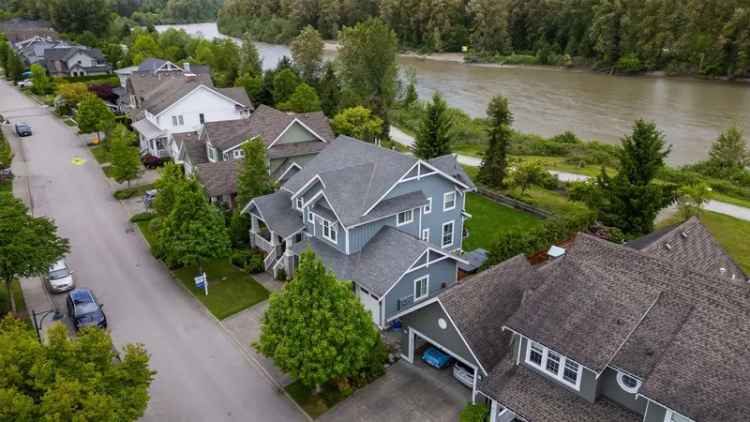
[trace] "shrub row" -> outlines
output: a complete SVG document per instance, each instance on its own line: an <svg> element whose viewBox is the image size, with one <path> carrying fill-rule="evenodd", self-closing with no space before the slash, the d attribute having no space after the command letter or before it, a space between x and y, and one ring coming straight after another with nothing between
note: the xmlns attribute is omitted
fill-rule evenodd
<svg viewBox="0 0 750 422"><path fill-rule="evenodd" d="M144 221L149 221L155 218L156 214L153 212L149 211L145 211L145 212L138 213L134 215L130 218L131 223L136 223Z"/></svg>
<svg viewBox="0 0 750 422"><path fill-rule="evenodd" d="M231 262L234 266L242 269L252 274L256 274L264 271L264 256L261 251L255 250L241 249L239 250L235 249L231 256Z"/></svg>
<svg viewBox="0 0 750 422"><path fill-rule="evenodd" d="M148 185L143 185L122 189L115 191L113 195L116 199L121 200L128 199L132 197L142 195L149 190L154 189L154 184L146 184Z"/></svg>

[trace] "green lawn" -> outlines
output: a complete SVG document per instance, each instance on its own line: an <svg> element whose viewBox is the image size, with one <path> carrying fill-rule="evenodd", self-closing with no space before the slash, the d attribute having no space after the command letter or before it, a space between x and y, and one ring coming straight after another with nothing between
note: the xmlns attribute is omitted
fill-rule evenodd
<svg viewBox="0 0 750 422"><path fill-rule="evenodd" d="M531 187L522 195L519 189L514 189L508 190L503 193L516 199L527 203L539 208L550 212L557 215L564 216L573 213L582 212L586 212L587 208L584 204L570 200L563 192L548 190L537 187Z"/></svg>
<svg viewBox="0 0 750 422"><path fill-rule="evenodd" d="M716 238L719 243L734 260L746 273L750 274L750 241L750 222L738 219L728 216L708 211L701 212L700 220ZM678 216L672 219L660 222L658 227L662 227L680 222Z"/></svg>
<svg viewBox="0 0 750 422"><path fill-rule="evenodd" d="M102 164L109 163L111 160L111 153L102 145L98 145L90 148L90 150L96 161Z"/></svg>
<svg viewBox="0 0 750 422"><path fill-rule="evenodd" d="M305 411L309 415L314 419L316 419L335 405L346 398L347 396L341 393L335 385L331 383L325 384L322 387L323 392L319 395L312 394L314 389L304 386L300 381L296 381L284 388L290 395Z"/></svg>
<svg viewBox="0 0 750 422"><path fill-rule="evenodd" d="M231 265L228 259L221 259L208 262L202 266L207 275L208 281L208 295L206 296L203 290L197 289L194 284L194 278L198 271L197 267L191 266L178 269L173 274L211 313L219 319L223 319L267 299L270 294L267 290L246 273L237 269ZM149 221L142 221L137 224L149 244L153 244L156 235L149 230Z"/></svg>
<svg viewBox="0 0 750 422"><path fill-rule="evenodd" d="M129 188L121 189L114 192L113 196L118 199L126 199L131 198L135 196L144 196L145 192L149 190L154 189L154 184L142 184L144 185L133 186Z"/></svg>
<svg viewBox="0 0 750 422"><path fill-rule="evenodd" d="M750 208L750 200L731 196L718 192L714 191L710 193L710 198L719 201L724 202L743 207Z"/></svg>
<svg viewBox="0 0 750 422"><path fill-rule="evenodd" d="M466 222L466 227L469 232L469 237L464 240L463 249L469 251L479 248L488 249L498 233L517 228L527 229L543 225L543 220L525 212L499 204L477 193L469 193L467 197L466 210L473 217Z"/></svg>
<svg viewBox="0 0 750 422"><path fill-rule="evenodd" d="M17 310L17 315L24 318L27 316L25 302L20 284L18 280L15 280L11 285L11 292L15 298ZM6 288L3 283L0 287L0 315L3 315L9 311L10 311L10 303L8 299Z"/></svg>

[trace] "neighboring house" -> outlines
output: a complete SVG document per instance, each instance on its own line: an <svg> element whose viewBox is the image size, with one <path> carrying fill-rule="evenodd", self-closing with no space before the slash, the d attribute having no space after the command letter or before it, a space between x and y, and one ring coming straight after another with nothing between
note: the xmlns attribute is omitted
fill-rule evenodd
<svg viewBox="0 0 750 422"><path fill-rule="evenodd" d="M21 41L16 42L13 46L23 58L26 65L38 64L45 66L46 64L44 54L45 51L56 46L61 46L68 47L72 45L56 39L50 36L40 36L38 35Z"/></svg>
<svg viewBox="0 0 750 422"><path fill-rule="evenodd" d="M182 133L197 132L205 123L249 118L253 107L243 88L214 88L207 66L184 64L182 68L166 61L151 58L139 66L139 70L129 75L126 85L129 106L128 115L135 122L131 125L138 133L142 154L148 154L161 158L176 158L171 146L174 142L173 135Z"/></svg>
<svg viewBox="0 0 750 422"><path fill-rule="evenodd" d="M78 45L66 45L62 44L44 50L44 64L50 76L57 77L75 77L97 75L105 75L111 73L112 69L111 65L107 62L101 50Z"/></svg>
<svg viewBox="0 0 750 422"><path fill-rule="evenodd" d="M321 112L305 113L299 114L282 112L262 104L253 113L250 118L231 121L207 122L197 136L173 138L172 149L177 163L183 164L187 174L195 174L206 189L209 196L214 202L222 202L233 207L236 194L235 182L238 168L244 157L241 146L250 139L261 138L267 147L268 167L271 176L275 181L284 182L294 175L334 139L334 135L327 117Z"/></svg>
<svg viewBox="0 0 750 422"><path fill-rule="evenodd" d="M427 300L457 282L457 263L464 261L453 253L461 250L464 221L469 216L464 211L466 193L476 189L453 155L429 160L422 160L344 136L340 136L284 183L279 192L253 199L242 211L251 215L251 243L266 252L265 268L276 273L283 268L288 276L292 276L300 254L310 247L339 279L351 280L356 294L371 313L375 324L382 328L388 326L400 312Z"/></svg>
<svg viewBox="0 0 750 422"><path fill-rule="evenodd" d="M57 34L49 22L40 20L31 20L20 18L15 18L0 22L0 30L8 41L14 44L37 37L48 38L56 38Z"/></svg>
<svg viewBox="0 0 750 422"><path fill-rule="evenodd" d="M719 422L748 420L750 413L750 347L750 287L744 276L696 218L623 246L580 233L564 256L532 268L524 256L513 258L478 275L399 316L404 328L403 346L405 360L414 361L416 348L425 342L435 345L476 370L473 399L491 404L491 421L560 422Z"/></svg>

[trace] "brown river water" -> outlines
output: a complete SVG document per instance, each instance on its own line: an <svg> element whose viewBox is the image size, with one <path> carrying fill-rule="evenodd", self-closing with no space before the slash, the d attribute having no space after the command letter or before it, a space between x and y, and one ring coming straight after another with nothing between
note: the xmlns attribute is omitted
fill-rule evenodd
<svg viewBox="0 0 750 422"><path fill-rule="evenodd" d="M549 137L569 129L585 140L597 140L607 143L617 143L622 136L629 132L635 119L643 118L655 121L673 148L669 160L674 165L690 163L704 159L712 143L721 131L735 123L746 131L745 139L750 141L750 84L675 78L651 77L621 77L576 70L565 70L549 67L484 66L422 59L411 57L400 57L401 65L415 67L420 98L429 98L435 90L439 90L451 106L459 108L474 117L482 116L491 97L500 94L509 98L515 118L514 129ZM281 57L290 54L287 46L257 43L265 68L274 67ZM192 34L208 38L221 37L214 22L202 24L174 25ZM333 57L336 53L326 52L327 57ZM158 26L159 31L171 26Z"/></svg>

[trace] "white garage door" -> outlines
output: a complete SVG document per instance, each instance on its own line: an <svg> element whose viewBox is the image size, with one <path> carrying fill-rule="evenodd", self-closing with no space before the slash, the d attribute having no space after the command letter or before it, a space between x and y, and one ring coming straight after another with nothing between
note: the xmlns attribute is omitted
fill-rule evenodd
<svg viewBox="0 0 750 422"><path fill-rule="evenodd" d="M371 295L370 295L368 290L360 287L358 291L360 300L366 310L370 311L372 315L373 321L376 325L380 326L380 308L379 301Z"/></svg>

